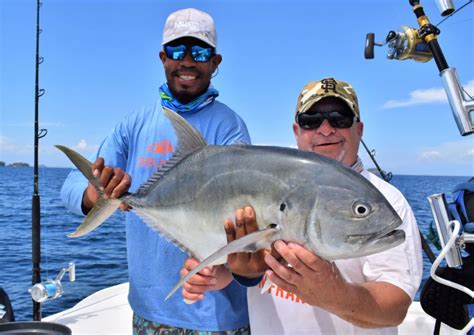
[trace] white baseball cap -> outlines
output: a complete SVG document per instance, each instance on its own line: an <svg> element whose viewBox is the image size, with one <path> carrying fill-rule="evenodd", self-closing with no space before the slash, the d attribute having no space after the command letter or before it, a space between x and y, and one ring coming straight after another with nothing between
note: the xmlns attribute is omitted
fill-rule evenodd
<svg viewBox="0 0 474 335"><path fill-rule="evenodd" d="M162 46L174 40L184 37L192 37L200 40L215 48L217 44L217 36L213 19L209 14L193 8L187 8L171 13L166 20L163 32L163 37Z"/></svg>

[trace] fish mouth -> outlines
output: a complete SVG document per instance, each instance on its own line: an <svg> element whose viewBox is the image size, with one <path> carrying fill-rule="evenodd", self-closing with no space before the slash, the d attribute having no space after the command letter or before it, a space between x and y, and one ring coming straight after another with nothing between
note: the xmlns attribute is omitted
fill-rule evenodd
<svg viewBox="0 0 474 335"><path fill-rule="evenodd" d="M349 235L346 240L347 243L354 244L397 244L402 243L405 239L405 231L396 229L398 230L392 230L387 233L383 234L374 235L370 234L365 234Z"/></svg>
<svg viewBox="0 0 474 335"><path fill-rule="evenodd" d="M381 236L370 238L367 241L367 243L377 244L384 243L388 244L397 243L402 243L405 239L405 233L403 230L397 229L398 230L393 230Z"/></svg>

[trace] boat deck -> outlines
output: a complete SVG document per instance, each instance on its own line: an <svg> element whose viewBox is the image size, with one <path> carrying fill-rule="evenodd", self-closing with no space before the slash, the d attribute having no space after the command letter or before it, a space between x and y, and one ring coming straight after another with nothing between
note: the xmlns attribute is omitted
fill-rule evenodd
<svg viewBox="0 0 474 335"><path fill-rule="evenodd" d="M127 301L128 289L128 282L104 289L93 294L81 301L72 308L45 318L44 321L60 323L69 327L74 335L103 335L107 334L122 335L120 334L128 335L132 334L132 311ZM424 312L421 307L419 302L414 302L410 307L406 318L403 323L399 326L399 335L426 334L432 334L434 328L435 320ZM440 334L460 334L460 332L447 326L442 325Z"/></svg>

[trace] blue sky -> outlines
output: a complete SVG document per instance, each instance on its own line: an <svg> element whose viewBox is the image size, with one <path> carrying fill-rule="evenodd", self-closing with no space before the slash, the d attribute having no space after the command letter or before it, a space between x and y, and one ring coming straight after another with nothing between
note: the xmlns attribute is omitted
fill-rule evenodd
<svg viewBox="0 0 474 335"><path fill-rule="evenodd" d="M376 158L383 168L396 174L453 175L474 175L474 136L461 137L455 124L434 62L393 61L386 58L387 47L377 48L375 60L364 60L363 52L366 33L374 31L377 41L383 41L389 30L400 30L401 25L416 26L416 19L407 1L343 0L319 1L286 0L225 1L133 0L45 0L41 12L41 28L40 54L46 59L40 68L40 87L47 91L40 101L40 128L48 128L48 135L40 141L40 164L63 167L72 166L53 145L61 144L76 148L86 156L96 149L101 140L123 116L157 99L158 88L165 80L158 54L161 47L162 28L167 15L177 9L193 7L206 11L214 17L218 33L218 52L224 56L219 72L212 82L220 93L219 99L239 113L246 122L254 144L288 146L295 146L291 125L298 92L307 82L329 76L351 82L358 93L362 119L365 124L364 141L377 152ZM0 0L0 160L8 163L20 161L33 163L33 140L36 0ZM456 68L462 83L470 93L474 95L474 5L471 4L439 26L441 33L439 40L449 65ZM426 0L422 3L431 21L435 24L442 20L434 0ZM468 1L453 1L457 9ZM361 154L368 167L372 166L367 155Z"/></svg>

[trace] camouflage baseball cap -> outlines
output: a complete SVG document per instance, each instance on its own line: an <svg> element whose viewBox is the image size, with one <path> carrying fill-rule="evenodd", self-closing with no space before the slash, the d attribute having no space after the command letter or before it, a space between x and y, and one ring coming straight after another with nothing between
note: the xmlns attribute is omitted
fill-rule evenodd
<svg viewBox="0 0 474 335"><path fill-rule="evenodd" d="M213 19L209 14L193 8L187 8L171 13L166 20L163 32L163 37L162 46L170 42L183 37L192 37L200 40L215 48L217 44L217 36Z"/></svg>
<svg viewBox="0 0 474 335"><path fill-rule="evenodd" d="M315 103L324 98L333 96L341 99L346 102L357 118L360 119L358 100L355 92L353 88L349 83L334 79L335 78L326 78L321 80L308 83L302 90L298 98L295 118L299 114L304 113Z"/></svg>

